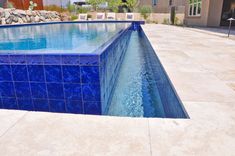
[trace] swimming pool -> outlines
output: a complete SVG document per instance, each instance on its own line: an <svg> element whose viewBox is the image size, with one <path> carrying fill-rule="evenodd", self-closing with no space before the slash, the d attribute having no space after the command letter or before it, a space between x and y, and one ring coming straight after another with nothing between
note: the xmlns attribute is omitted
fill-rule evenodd
<svg viewBox="0 0 235 156"><path fill-rule="evenodd" d="M139 117L187 118L189 118L170 82L162 66L140 26L140 22L107 22L71 23L58 23L37 25L31 25L12 27L0 27L0 33L5 35L0 36L0 108L7 109L13 109L54 112L105 115Z"/></svg>

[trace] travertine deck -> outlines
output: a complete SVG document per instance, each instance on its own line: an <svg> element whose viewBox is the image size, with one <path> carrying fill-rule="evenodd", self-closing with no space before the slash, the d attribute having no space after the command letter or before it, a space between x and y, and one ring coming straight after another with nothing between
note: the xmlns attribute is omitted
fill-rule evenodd
<svg viewBox="0 0 235 156"><path fill-rule="evenodd" d="M182 100L187 111L191 118L187 120L161 119L142 119L96 116L44 113L0 110L0 155L80 155L98 155L102 156L109 155L127 156L131 155L135 156L180 155L197 155L201 156L206 155L214 155L223 156L235 155L235 41L233 40L204 33L191 31L187 28L174 27L161 25L146 25L142 27L146 33Z"/></svg>

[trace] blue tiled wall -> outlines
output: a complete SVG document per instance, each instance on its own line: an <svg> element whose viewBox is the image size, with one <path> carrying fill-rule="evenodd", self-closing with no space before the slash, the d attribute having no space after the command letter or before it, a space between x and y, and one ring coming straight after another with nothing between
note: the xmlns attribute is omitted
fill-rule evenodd
<svg viewBox="0 0 235 156"><path fill-rule="evenodd" d="M115 86L116 79L118 76L120 69L121 63L122 65L123 58L125 55L130 38L131 32L133 30L130 30L125 33L121 35L119 39L115 42L114 41L108 49L102 53L100 61L100 74L101 92L102 108L102 112L104 115L106 111L107 111L109 103L109 100L111 100L113 90Z"/></svg>
<svg viewBox="0 0 235 156"><path fill-rule="evenodd" d="M110 99L117 75L129 41L131 31L127 30L121 34L101 52L94 55L47 55L0 55L0 108L9 109L17 109L24 110L41 111L74 113L95 114L102 114L105 110L108 104L109 99Z"/></svg>

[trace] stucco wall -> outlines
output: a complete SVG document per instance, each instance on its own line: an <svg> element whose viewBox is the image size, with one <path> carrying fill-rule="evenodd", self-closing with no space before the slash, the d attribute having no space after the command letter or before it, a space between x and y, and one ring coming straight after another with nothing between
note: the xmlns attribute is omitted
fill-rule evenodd
<svg viewBox="0 0 235 156"><path fill-rule="evenodd" d="M168 13L169 11L169 1L165 0L158 0L157 5L153 6L155 5L152 5L152 0L140 0L139 5L139 6L148 5L152 6L153 10L153 12L158 13Z"/></svg>
<svg viewBox="0 0 235 156"><path fill-rule="evenodd" d="M221 14L222 12L223 0L212 0L210 1L209 12L207 26L220 26Z"/></svg>

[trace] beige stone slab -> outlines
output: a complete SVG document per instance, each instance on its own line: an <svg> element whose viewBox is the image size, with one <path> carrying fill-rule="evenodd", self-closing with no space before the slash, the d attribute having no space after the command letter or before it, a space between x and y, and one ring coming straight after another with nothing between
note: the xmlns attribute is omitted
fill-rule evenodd
<svg viewBox="0 0 235 156"><path fill-rule="evenodd" d="M200 73L180 72L176 72L168 71L168 74L176 89L176 90L180 97L183 102L183 103L188 101L201 102L235 102L235 92L228 86L217 78L216 76L208 74Z"/></svg>
<svg viewBox="0 0 235 156"><path fill-rule="evenodd" d="M1 136L5 134L10 128L14 127L14 125L28 112L22 111L15 111L0 109L0 138L1 140Z"/></svg>
<svg viewBox="0 0 235 156"><path fill-rule="evenodd" d="M150 131L152 151L153 155L176 156L185 156L192 155L199 156L197 155L203 156L214 155L219 156L224 155L229 156L233 156L235 152L235 117L234 110L235 112L235 107L234 103L194 103L185 103L191 118L190 120L170 120L162 119L161 121L154 119L149 119L150 127Z"/></svg>
<svg viewBox="0 0 235 156"><path fill-rule="evenodd" d="M0 155L31 155L89 155L93 156L118 155L116 156L130 155L137 156L150 155L150 151L148 127L147 119L140 119L124 118L78 115L55 114L49 113L37 113L33 112L28 114L23 120L8 132L5 136L0 139Z"/></svg>

